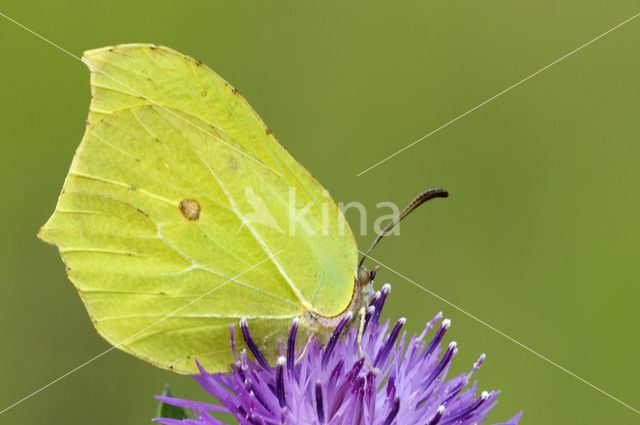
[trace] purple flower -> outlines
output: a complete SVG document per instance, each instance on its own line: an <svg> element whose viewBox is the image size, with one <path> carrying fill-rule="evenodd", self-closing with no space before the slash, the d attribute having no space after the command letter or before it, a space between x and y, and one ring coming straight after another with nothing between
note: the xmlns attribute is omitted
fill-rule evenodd
<svg viewBox="0 0 640 425"><path fill-rule="evenodd" d="M157 418L158 422L168 425L225 425L210 412L222 412L234 414L241 425L283 424L376 425L472 425L484 423L490 410L495 406L499 391L483 391L477 397L477 382L465 388L486 357L482 354L470 372L447 380L451 362L458 350L455 342L451 342L443 353L440 343L451 322L447 319L441 321L433 339L427 343L424 336L441 320L441 312L432 319L420 335L413 335L407 343L405 331L400 335L406 319L402 318L391 327L388 319L383 325L379 324L380 313L390 290L388 283L370 299L365 318L362 344L363 358L357 340L360 322L356 318L355 325L344 337L339 338L351 317L346 317L340 322L326 346L321 347L316 339L312 338L303 354L294 352L299 320L294 320L285 349L281 344L280 354L275 367L270 366L253 341L245 319L240 324L244 340L256 360L249 359L245 350L240 353L228 374L209 374L198 364L201 374L194 377L204 389L220 402L222 406L162 396L156 397L161 401L193 410L195 418L182 420ZM501 425L516 425L521 416L521 412ZM236 354L232 328L231 346Z"/></svg>

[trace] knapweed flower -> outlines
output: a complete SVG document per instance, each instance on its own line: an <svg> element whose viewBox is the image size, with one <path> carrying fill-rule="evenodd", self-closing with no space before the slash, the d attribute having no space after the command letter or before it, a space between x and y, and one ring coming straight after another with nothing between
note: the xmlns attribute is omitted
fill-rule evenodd
<svg viewBox="0 0 640 425"><path fill-rule="evenodd" d="M225 425L212 412L232 413L242 425L293 424L366 425L478 425L484 423L490 410L495 406L499 391L482 391L478 397L477 382L465 389L486 357L482 354L469 373L446 380L452 361L458 350L455 342L451 342L443 352L440 344L451 322L446 319L441 321L441 313L428 323L421 335L415 335L407 342L406 331L400 336L405 319L400 319L392 327L388 320L383 324L379 323L380 314L390 290L388 283L371 297L366 311L362 343L358 343L359 321L341 338L349 319L345 317L338 325L326 346L320 346L317 340L312 337L303 353L296 353L294 348L299 322L293 321L286 347L282 346L275 367L270 366L252 339L245 319L240 324L244 340L255 358L251 360L243 349L228 374L209 374L199 365L201 374L193 377L222 405L217 405L167 397L156 397L161 401L193 410L195 418L182 420L157 418L158 422L168 425ZM427 334L440 321L440 325L430 343L425 340ZM502 425L515 425L521 417L520 413ZM231 344L235 355L235 344L232 330Z"/></svg>

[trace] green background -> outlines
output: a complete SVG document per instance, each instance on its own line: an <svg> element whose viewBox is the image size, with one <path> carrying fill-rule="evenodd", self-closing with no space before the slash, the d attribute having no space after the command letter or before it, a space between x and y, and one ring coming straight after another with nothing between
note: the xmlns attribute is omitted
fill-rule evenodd
<svg viewBox="0 0 640 425"><path fill-rule="evenodd" d="M372 217L389 210L375 210L378 202L391 201L403 204L424 188L443 186L452 192L451 199L435 201L403 222L401 235L384 241L373 257L631 405L640 409L639 269L640 227L640 17L359 178L355 174L639 12L637 1L509 1L322 2L106 1L9 2L3 1L0 10L78 56L87 49L128 42L154 42L172 47L207 63L242 92L292 154L316 176L338 201L366 203ZM53 209L70 161L84 130L89 98L88 73L83 64L0 16L0 181L3 204L0 213L0 334L0 410L109 348L93 329L55 249L37 240L36 233ZM638 424L638 415L385 269L376 281L393 283L387 317L407 316L409 331L416 332L440 309L454 322L446 339L460 343L454 371L467 371L482 351L489 357L477 376L481 389L503 390L488 423L504 421L522 408L526 412L521 424ZM1 424L147 424L155 411L154 395L169 381L176 396L208 399L190 378L161 371L115 349L0 416ZM364 246L374 237L370 234L358 238Z"/></svg>

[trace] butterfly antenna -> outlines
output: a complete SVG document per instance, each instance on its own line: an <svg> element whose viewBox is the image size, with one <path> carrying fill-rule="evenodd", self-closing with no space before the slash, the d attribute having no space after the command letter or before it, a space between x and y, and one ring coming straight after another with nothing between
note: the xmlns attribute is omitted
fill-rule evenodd
<svg viewBox="0 0 640 425"><path fill-rule="evenodd" d="M420 206L429 200L435 198L445 198L449 196L449 194L446 190L439 188L435 189L430 189L421 193L417 196L381 231L361 259L359 265L360 268L369 254L385 236L403 220L403 219Z"/></svg>

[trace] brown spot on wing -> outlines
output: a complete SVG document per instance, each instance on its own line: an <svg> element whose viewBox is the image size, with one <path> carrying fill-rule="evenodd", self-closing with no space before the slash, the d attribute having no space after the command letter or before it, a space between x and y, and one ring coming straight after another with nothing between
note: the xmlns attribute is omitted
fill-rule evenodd
<svg viewBox="0 0 640 425"><path fill-rule="evenodd" d="M184 199L180 201L179 207L181 211L183 216L188 220L193 221L198 220L200 215L201 209L200 205L198 201L193 199Z"/></svg>

